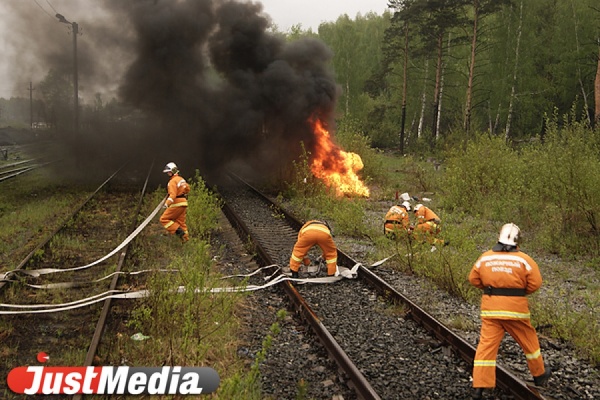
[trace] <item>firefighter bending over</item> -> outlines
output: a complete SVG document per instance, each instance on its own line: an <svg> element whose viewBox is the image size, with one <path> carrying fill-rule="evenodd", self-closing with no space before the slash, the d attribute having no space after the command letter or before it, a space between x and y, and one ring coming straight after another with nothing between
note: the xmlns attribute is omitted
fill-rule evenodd
<svg viewBox="0 0 600 400"><path fill-rule="evenodd" d="M179 169L175 163L169 162L162 171L170 177L167 187L168 197L164 204L165 210L160 218L160 222L169 234L174 234L178 236L183 244L189 240L189 236L186 221L187 207L188 205L187 198L190 188L184 178L179 175Z"/></svg>
<svg viewBox="0 0 600 400"><path fill-rule="evenodd" d="M442 239L437 238L437 236L441 231L441 221L439 216L429 208L421 204L417 204L414 208L414 214L416 218L416 224L413 231L416 237L426 241L431 244L445 244Z"/></svg>
<svg viewBox="0 0 600 400"><path fill-rule="evenodd" d="M385 215L384 228L384 232L386 236L393 239L401 236L401 233L407 233L410 228L410 220L408 212L411 210L411 206L408 201L404 201L401 205L395 205L391 207Z"/></svg>
<svg viewBox="0 0 600 400"><path fill-rule="evenodd" d="M333 239L332 231L327 222L316 220L312 220L305 223L299 231L298 238L293 248L289 266L292 274L292 278L298 278L301 264L310 265L310 260L307 256L310 249L316 245L322 250L322 256L326 263L327 267L327 275L331 276L335 275L337 268L337 249Z"/></svg>
<svg viewBox="0 0 600 400"><path fill-rule="evenodd" d="M527 295L534 293L541 287L542 279L538 265L531 257L520 251L518 244L520 230L514 223L504 224L500 232L497 244L481 255L475 263L469 275L469 280L472 285L483 290L481 302L481 318L482 322L480 336L473 364L473 399L482 399L484 388L494 388L496 384L496 361L498 350L505 333L509 333L521 347L525 354L528 367L534 379L535 386L544 386L551 374L551 370L544 364L537 335L535 329L531 324Z"/></svg>

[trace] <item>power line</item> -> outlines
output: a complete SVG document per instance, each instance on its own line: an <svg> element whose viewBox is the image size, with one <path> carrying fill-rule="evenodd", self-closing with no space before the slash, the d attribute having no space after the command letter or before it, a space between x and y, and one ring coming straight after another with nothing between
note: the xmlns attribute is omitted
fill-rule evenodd
<svg viewBox="0 0 600 400"><path fill-rule="evenodd" d="M52 18L54 18L54 16L53 16L44 9L37 1L38 0L34 0L34 1L42 11Z"/></svg>
<svg viewBox="0 0 600 400"><path fill-rule="evenodd" d="M46 0L47 4L52 8L55 13L57 13L56 9L53 7L49 1L50 0Z"/></svg>

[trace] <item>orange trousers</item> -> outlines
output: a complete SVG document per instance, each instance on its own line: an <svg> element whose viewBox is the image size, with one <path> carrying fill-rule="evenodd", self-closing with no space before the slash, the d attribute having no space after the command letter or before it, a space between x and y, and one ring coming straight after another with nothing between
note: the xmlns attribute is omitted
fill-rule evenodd
<svg viewBox="0 0 600 400"><path fill-rule="evenodd" d="M508 332L520 346L524 352L526 357L529 370L534 377L542 375L545 371L543 360L540 349L538 338L535 329L528 319L509 320L482 318L482 323L480 337L475 356L473 367L473 388L494 388L496 385L496 361L498 350L505 333Z"/></svg>
<svg viewBox="0 0 600 400"><path fill-rule="evenodd" d="M298 236L298 239L294 246L290 260L290 269L295 272L299 271L301 263L307 265L311 262L306 257L310 249L315 245L319 246L322 251L327 264L328 275L334 275L336 271L337 261L337 249L333 240L332 236L328 233L315 229L302 229Z"/></svg>
<svg viewBox="0 0 600 400"><path fill-rule="evenodd" d="M188 232L186 222L187 207L175 207L171 206L166 209L163 213L160 218L160 222L167 231L171 234L175 234L175 233L180 226L184 231L187 236Z"/></svg>
<svg viewBox="0 0 600 400"><path fill-rule="evenodd" d="M393 222L388 222L384 224L384 232L387 237L392 238L396 238L405 237L409 234L408 225L401 222L391 223Z"/></svg>
<svg viewBox="0 0 600 400"><path fill-rule="evenodd" d="M437 236L441 231L440 225L435 223L434 221L426 221L428 222L421 223L416 226L413 232L413 234L417 240L421 241L425 241L431 244L443 244L444 240L437 238Z"/></svg>

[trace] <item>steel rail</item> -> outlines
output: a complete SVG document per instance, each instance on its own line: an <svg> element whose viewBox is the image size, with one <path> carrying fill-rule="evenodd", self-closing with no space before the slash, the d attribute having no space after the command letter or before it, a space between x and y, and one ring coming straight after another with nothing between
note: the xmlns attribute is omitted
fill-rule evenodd
<svg viewBox="0 0 600 400"><path fill-rule="evenodd" d="M92 193L78 206L77 206L69 216L43 240L25 257L13 271L19 270L23 269L26 264L32 259L34 255L51 241L53 237L59 233L68 223L69 221L73 219L76 214L80 212L87 203L125 166L123 165L103 182L96 190ZM5 279L4 281L0 280L0 290L4 287L7 281Z"/></svg>
<svg viewBox="0 0 600 400"><path fill-rule="evenodd" d="M441 341L447 344L466 362L472 365L476 350L472 345L449 329L443 324L383 280L372 271L361 265L358 270L359 278L364 280L372 287L377 290L380 294L396 304L401 303L406 305L410 311L410 317ZM498 364L496 368L497 376L497 386L518 400L537 400L544 399L543 395L533 386L527 384L517 377L506 368ZM299 229L303 224L296 217L238 176L230 174L234 179L249 188L268 204L277 208L294 228ZM338 248L338 264L350 268L358 263Z"/></svg>
<svg viewBox="0 0 600 400"><path fill-rule="evenodd" d="M361 400L380 400L381 398L360 371L354 364L322 323L318 317L296 289L288 280L278 284L287 294L298 313L307 321L330 355L335 361L340 369L350 378L351 386L355 391ZM225 215L239 235L240 238L252 238L259 261L263 266L275 264L272 259L264 248L253 237L250 231L243 221L234 211L231 207L224 203L222 209Z"/></svg>
<svg viewBox="0 0 600 400"><path fill-rule="evenodd" d="M83 364L84 367L92 366L94 358L96 355L112 305L112 298L108 297L104 302L100 316L97 322L95 330ZM118 272L113 276L109 287L109 291L116 289L119 277L119 273L122 269L130 244L129 244L122 249L115 271ZM134 219L131 227L132 231L137 226L137 222L149 180L152 169L153 171L154 161L150 167L143 187L140 196L137 206ZM82 394L77 394L73 396L73 400L78 400L82 399Z"/></svg>
<svg viewBox="0 0 600 400"><path fill-rule="evenodd" d="M410 311L410 317L441 341L449 345L463 360L472 365L476 350L472 345L456 334L449 329L443 324L399 292L378 276L372 271L361 265L359 268L359 278L364 280L391 301L395 303L401 303L407 306ZM497 386L509 394L520 400L532 400L544 398L537 389L528 385L518 378L507 369L498 364L496 368L497 376ZM338 259L342 259L342 263L357 264L349 256L338 250Z"/></svg>
<svg viewBox="0 0 600 400"><path fill-rule="evenodd" d="M9 171L6 171L0 172L0 175L4 175L9 174L11 175L3 176L0 178L0 182L16 177L22 174L36 169L52 163L57 161L49 161L44 163L38 164L34 164Z"/></svg>
<svg viewBox="0 0 600 400"><path fill-rule="evenodd" d="M0 169L4 169L18 166L23 164L30 163L34 161L37 161L37 159L27 159L29 160L24 160L8 164L2 165L0 165Z"/></svg>

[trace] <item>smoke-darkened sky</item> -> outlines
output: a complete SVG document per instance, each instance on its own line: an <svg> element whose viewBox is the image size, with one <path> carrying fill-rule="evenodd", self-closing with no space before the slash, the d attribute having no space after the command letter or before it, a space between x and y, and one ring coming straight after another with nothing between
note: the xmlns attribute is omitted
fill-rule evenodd
<svg viewBox="0 0 600 400"><path fill-rule="evenodd" d="M332 51L319 40L307 39L289 42L269 31L270 19L259 2L215 0L104 0L98 1L30 0L3 2L2 7L4 30L11 33L3 39L1 51L13 61L13 83L23 86L41 81L51 69L68 75L73 67L72 25L58 22L54 14L60 13L70 22L76 22L80 29L77 42L80 97L83 104L90 104L99 93L105 102L115 97L131 107L142 111L146 121L142 132L118 132L94 132L94 152L105 154L122 145L129 160L152 158L159 162L176 161L183 168L211 171L235 162L251 165L262 173L283 168L298 155L302 140L310 150L313 132L307 120L315 115L331 125L339 90L331 70Z"/></svg>

